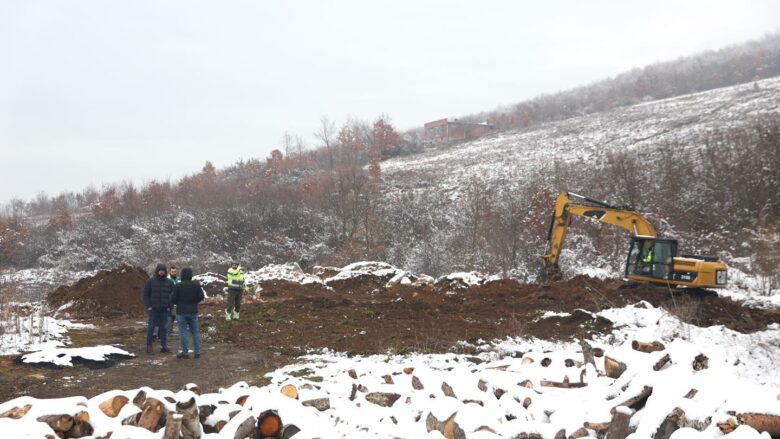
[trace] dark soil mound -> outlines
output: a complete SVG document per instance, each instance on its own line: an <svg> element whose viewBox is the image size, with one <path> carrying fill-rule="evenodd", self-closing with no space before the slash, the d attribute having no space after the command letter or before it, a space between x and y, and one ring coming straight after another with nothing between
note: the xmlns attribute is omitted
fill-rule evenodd
<svg viewBox="0 0 780 439"><path fill-rule="evenodd" d="M61 313L76 318L109 318L121 316L144 316L146 312L143 302L143 287L149 276L142 268L125 266L120 268L108 271L102 271L92 276L84 278L71 285L59 287L47 296L47 304L54 309L58 309L64 305L71 304Z"/></svg>
<svg viewBox="0 0 780 439"><path fill-rule="evenodd" d="M282 279L276 279L258 282L258 286L262 289L260 293L261 297L281 297L279 296L289 297L325 294L334 294L322 284L314 283L302 284Z"/></svg>

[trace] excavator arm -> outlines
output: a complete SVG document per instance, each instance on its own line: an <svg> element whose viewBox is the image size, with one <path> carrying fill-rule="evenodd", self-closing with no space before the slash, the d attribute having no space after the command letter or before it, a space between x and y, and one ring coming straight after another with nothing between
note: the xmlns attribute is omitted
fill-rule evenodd
<svg viewBox="0 0 780 439"><path fill-rule="evenodd" d="M635 235L656 237L657 233L653 225L645 218L630 208L611 205L579 195L567 192L563 192L558 195L548 233L548 241L545 253L542 257L543 274L549 276L557 276L559 272L558 260L572 216L583 216L620 227Z"/></svg>

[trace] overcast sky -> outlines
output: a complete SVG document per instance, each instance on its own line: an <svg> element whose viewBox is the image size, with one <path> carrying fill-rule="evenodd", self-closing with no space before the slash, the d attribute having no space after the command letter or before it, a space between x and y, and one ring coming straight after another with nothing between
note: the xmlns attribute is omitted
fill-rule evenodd
<svg viewBox="0 0 780 439"><path fill-rule="evenodd" d="M142 183L154 179L176 178L199 169L207 159L222 167L242 158L266 157L287 130L311 140L322 114L340 123L350 116L368 120L386 112L401 131L431 120L477 112L611 76L631 68L757 38L780 29L780 1L577 1L536 2L504 1L205 1L181 0L117 1L1 0L0 5L0 202L16 197L30 198L42 190L52 194L126 180Z"/></svg>

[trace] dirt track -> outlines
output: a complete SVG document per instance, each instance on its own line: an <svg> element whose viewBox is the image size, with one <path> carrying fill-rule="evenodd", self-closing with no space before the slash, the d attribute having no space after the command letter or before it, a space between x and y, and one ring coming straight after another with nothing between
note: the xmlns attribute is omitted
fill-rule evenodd
<svg viewBox="0 0 780 439"><path fill-rule="evenodd" d="M23 394L45 397L79 394L91 396L110 389L146 386L175 389L189 382L195 382L208 392L242 379L253 384L262 383L264 373L293 361L308 348L327 348L354 354L425 352L449 352L460 339L472 342L510 336L527 336L563 340L611 332L611 322L577 310L594 311L631 304L643 300L666 309L687 322L701 326L721 324L741 332L754 332L780 320L780 311L745 308L738 304L711 294L646 286L622 289L620 281L602 281L581 277L546 287L519 284L511 281L494 282L450 295L425 287L404 287L382 288L373 294L358 288L340 292L313 292L288 285L266 290L261 303L246 303L239 322L227 322L220 318L222 307L216 304L201 306L201 329L204 336L204 357L198 360L178 360L172 354L147 356L144 352L145 323L137 317L91 320L98 328L71 332L74 347L111 343L135 353L138 357L107 369L92 370L81 367L69 369L45 369L13 364L8 357L0 357L4 371L0 378L0 402ZM536 320L543 311L569 312L571 316ZM174 335L171 347L178 347L178 336Z"/></svg>

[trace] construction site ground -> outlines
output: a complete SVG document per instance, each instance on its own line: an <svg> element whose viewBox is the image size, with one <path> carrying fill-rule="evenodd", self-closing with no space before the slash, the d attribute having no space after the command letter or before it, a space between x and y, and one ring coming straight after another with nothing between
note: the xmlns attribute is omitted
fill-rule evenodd
<svg viewBox="0 0 780 439"><path fill-rule="evenodd" d="M780 311L745 307L711 292L695 290L680 290L644 285L626 288L621 281L579 277L545 286L521 284L513 281L496 281L448 294L428 286L395 286L391 288L364 288L354 285L335 291L320 291L288 285L264 290L257 300L248 300L242 308L240 321L224 321L222 304L212 303L201 305L202 359L176 359L179 344L178 329L168 343L174 354L160 354L158 343L152 356L145 353L145 318L136 311L123 315L95 313L79 321L93 324L94 328L69 331L73 347L111 344L135 354L136 358L117 362L109 367L93 369L82 366L51 368L20 364L17 356L0 357L0 402L22 395L47 398L77 395L92 396L111 389L127 389L145 386L175 390L190 382L196 383L205 391L213 391L242 380L254 385L264 385L266 372L294 362L300 355L326 348L351 355L460 352L469 355L474 348L459 343L515 337L535 337L562 341L611 333L612 325L608 320L594 317L589 313L644 301L665 309L686 322L700 326L722 325L743 333L759 331L780 320ZM571 315L538 319L545 310ZM124 300L141 301L139 291Z"/></svg>

